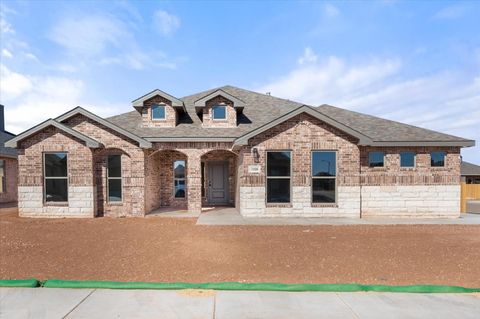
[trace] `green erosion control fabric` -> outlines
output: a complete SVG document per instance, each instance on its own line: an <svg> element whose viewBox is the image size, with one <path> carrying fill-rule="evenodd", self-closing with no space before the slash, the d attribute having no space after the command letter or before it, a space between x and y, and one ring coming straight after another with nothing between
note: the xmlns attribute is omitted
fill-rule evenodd
<svg viewBox="0 0 480 319"><path fill-rule="evenodd" d="M288 284L266 283L246 283L230 282L208 283L159 283L137 282L86 281L49 280L43 283L43 287L52 288L87 288L120 289L159 289L166 290L189 289L235 290L268 291L289 291L293 292L310 291L339 292L352 292L365 291L388 292L423 293L465 293L480 292L480 288L468 288L456 286L422 285L400 286L376 285L344 284Z"/></svg>
<svg viewBox="0 0 480 319"><path fill-rule="evenodd" d="M17 280L13 279L9 280L10 279L2 280L4 279L0 280L0 287L38 287L40 284L38 280L34 279L27 279Z"/></svg>

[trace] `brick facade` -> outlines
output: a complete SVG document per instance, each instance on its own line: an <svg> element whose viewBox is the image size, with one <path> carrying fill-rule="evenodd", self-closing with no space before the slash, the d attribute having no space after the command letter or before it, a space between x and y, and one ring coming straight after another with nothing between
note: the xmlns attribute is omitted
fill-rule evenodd
<svg viewBox="0 0 480 319"><path fill-rule="evenodd" d="M237 113L235 108L233 102L227 99L222 96L218 96L206 102L206 107L203 108L203 118L202 116L203 127L237 127ZM217 105L222 105L226 106L226 120L213 120L212 108Z"/></svg>
<svg viewBox="0 0 480 319"><path fill-rule="evenodd" d="M5 183L3 192L0 192L0 203L6 203L13 202L17 201L17 195L18 191L17 184L17 176L18 168L17 159L8 157L4 157L0 156L0 160L3 160L5 164L4 169L5 179Z"/></svg>
<svg viewBox="0 0 480 319"><path fill-rule="evenodd" d="M178 114L176 109L172 106L172 102L158 95L145 101L141 112L142 118L142 125L145 127L175 127L177 123L178 119ZM165 106L165 119L152 119L152 106L157 105L157 104Z"/></svg>
<svg viewBox="0 0 480 319"><path fill-rule="evenodd" d="M229 202L246 216L360 217L375 216L414 217L457 217L459 212L458 189L460 181L460 149L456 147L441 147L377 148L358 146L356 139L306 113L302 113L250 139L248 145L239 147L227 142L154 142L152 149L143 149L134 141L82 115L76 115L63 123L101 143L101 148L89 149L84 142L56 128L50 127L22 141L19 146L19 210L21 216L64 217L123 216L142 216L159 207L185 208L193 212L200 212L202 207L208 205L208 162L221 160L228 162ZM266 152L270 150L288 150L292 151L291 204L266 204L265 177ZM316 204L311 202L311 152L315 150L337 151L337 174L336 179L337 201L331 204ZM68 152L69 204L65 206L46 205L43 201L43 152ZM123 198L122 203L109 203L106 194L107 167L106 157L113 154L121 155L122 168ZM186 160L186 199L174 198L173 160ZM368 152L378 150L385 151L385 168L368 168ZM405 150L413 151L417 154L415 168L400 168L399 152ZM445 168L430 167L430 151L442 150L447 153ZM207 102L209 106L222 102L229 103L221 99ZM257 173L249 170L249 166L258 166L261 170ZM232 104L227 114L236 114ZM227 124L232 126L233 118L229 115ZM204 113L203 123L211 123ZM202 162L204 169L204 180L202 186ZM202 187L207 193L202 197Z"/></svg>

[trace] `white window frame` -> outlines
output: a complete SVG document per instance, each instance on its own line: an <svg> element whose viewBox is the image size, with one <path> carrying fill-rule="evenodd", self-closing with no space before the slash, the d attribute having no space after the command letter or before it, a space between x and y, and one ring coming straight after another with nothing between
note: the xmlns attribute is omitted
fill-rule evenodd
<svg viewBox="0 0 480 319"><path fill-rule="evenodd" d="M69 195L69 180L68 176L69 168L69 156L68 152L61 151L57 152L53 151L54 152L44 152L43 155L43 176L44 180L43 195L43 202L48 204L49 205L57 205L68 204L70 196ZM65 154L67 157L67 173L66 177L46 177L46 169L45 165L46 163L45 156L48 154ZM66 179L67 183L67 201L60 202L54 201L47 201L46 186L46 180L49 179Z"/></svg>
<svg viewBox="0 0 480 319"><path fill-rule="evenodd" d="M152 105L151 110L151 120L156 121L163 121L167 119L167 109L166 104L160 103L162 104L156 104ZM164 109L164 117L162 118L155 118L153 114L153 109L156 107L163 107Z"/></svg>
<svg viewBox="0 0 480 319"><path fill-rule="evenodd" d="M175 159L173 162L173 195L174 199L186 199L187 195L187 186L186 175L187 165L187 161L182 159ZM175 175L175 163L177 162L180 161L184 162L184 165L185 173L183 178L176 178ZM184 181L184 189L185 187L184 196L182 197L177 197L176 194L175 181Z"/></svg>
<svg viewBox="0 0 480 319"><path fill-rule="evenodd" d="M312 179L311 184L311 203L315 205L337 205L338 201L338 186L337 182L338 168L338 151L336 150L312 150L311 152L310 169L311 170L310 174ZM314 176L313 173L313 153L317 153L316 152L334 153L335 155L335 175L334 177L328 176ZM333 202L314 202L313 199L313 180L315 179L334 179L335 195L335 201Z"/></svg>
<svg viewBox="0 0 480 319"><path fill-rule="evenodd" d="M292 188L293 166L293 154L292 150L267 150L265 153L265 201L267 205L287 205L292 203ZM288 177L284 176L268 176L268 153L279 153L282 152L286 152L290 153L290 173ZM268 202L268 180L271 179L288 179L289 181L289 201L287 202Z"/></svg>
<svg viewBox="0 0 480 319"><path fill-rule="evenodd" d="M227 120L228 115L227 114L228 110L227 109L227 105L223 104L218 104L213 106L212 107L212 111L211 109L212 115L212 119L215 121L223 121ZM216 108L224 108L225 110L225 117L221 118L215 118L215 114L214 109Z"/></svg>
<svg viewBox="0 0 480 319"><path fill-rule="evenodd" d="M107 202L111 204L122 204L124 198L123 187L124 182L123 184L122 158L121 154L109 154L111 155L107 155L106 162L107 160L107 167L106 178L107 182L106 189L107 192L106 197ZM120 180L120 186L121 192L120 197L121 195L121 200L119 201L112 201L110 200L109 187L109 181L111 180ZM109 162L108 158L111 156L119 156L120 158L120 177L110 177L109 174Z"/></svg>

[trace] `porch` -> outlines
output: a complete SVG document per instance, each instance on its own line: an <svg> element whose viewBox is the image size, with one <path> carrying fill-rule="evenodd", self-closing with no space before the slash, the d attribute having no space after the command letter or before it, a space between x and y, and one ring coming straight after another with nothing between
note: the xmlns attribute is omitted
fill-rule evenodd
<svg viewBox="0 0 480 319"><path fill-rule="evenodd" d="M202 154L198 154L200 149L160 149L149 155L146 167L146 215L151 216L198 217L203 211L207 211L215 207L235 207L237 195L237 181L238 163L236 154L226 149L209 150Z"/></svg>

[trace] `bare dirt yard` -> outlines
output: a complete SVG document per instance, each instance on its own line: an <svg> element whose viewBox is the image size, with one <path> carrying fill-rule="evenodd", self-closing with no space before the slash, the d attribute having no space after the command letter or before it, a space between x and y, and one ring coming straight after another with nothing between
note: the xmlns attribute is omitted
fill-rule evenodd
<svg viewBox="0 0 480 319"><path fill-rule="evenodd" d="M195 219L178 219L160 218L34 219L18 218L14 209L1 209L0 218L0 279L20 278L96 280L169 282L208 282L229 281L252 282L307 283L354 283L377 284L442 284L480 287L480 225L410 225L388 226L365 225L347 226L195 226Z"/></svg>

